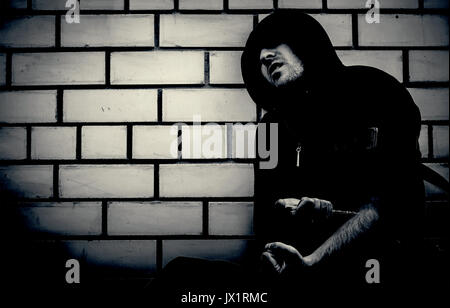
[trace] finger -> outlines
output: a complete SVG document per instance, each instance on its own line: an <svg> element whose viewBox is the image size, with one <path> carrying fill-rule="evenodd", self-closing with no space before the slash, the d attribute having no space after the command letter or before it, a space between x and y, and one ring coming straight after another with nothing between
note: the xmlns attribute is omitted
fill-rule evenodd
<svg viewBox="0 0 450 308"><path fill-rule="evenodd" d="M294 215L298 215L310 209L314 208L315 204L315 202L314 198L304 197L302 198L301 198L299 203L298 204L295 209L293 209L291 213Z"/></svg>
<svg viewBox="0 0 450 308"><path fill-rule="evenodd" d="M261 257L264 262L265 260L267 265L268 264L271 268L277 272L279 272L281 271L281 267L280 265L270 252L263 252Z"/></svg>
<svg viewBox="0 0 450 308"><path fill-rule="evenodd" d="M311 201L312 201L312 198L307 197L303 197L299 200L302 201L306 201L304 202Z"/></svg>
<svg viewBox="0 0 450 308"><path fill-rule="evenodd" d="M264 250L267 251L271 251L271 247L273 247L275 243L269 243L265 245Z"/></svg>
<svg viewBox="0 0 450 308"><path fill-rule="evenodd" d="M294 256L297 257L302 258L301 254L292 246L281 242L274 242L266 245L266 250L271 250L269 251L276 255L278 254L290 258Z"/></svg>
<svg viewBox="0 0 450 308"><path fill-rule="evenodd" d="M288 199L284 199L285 203L285 205L284 205L286 208L293 209L297 207L300 201L299 199L293 198L286 198Z"/></svg>
<svg viewBox="0 0 450 308"><path fill-rule="evenodd" d="M283 243L278 242L272 242L265 245L265 250L269 250L273 247L279 246L278 245L279 243L281 244Z"/></svg>
<svg viewBox="0 0 450 308"><path fill-rule="evenodd" d="M333 204L329 201L325 200L318 200L318 205L316 205L317 208L321 217L328 218L331 216L333 208Z"/></svg>
<svg viewBox="0 0 450 308"><path fill-rule="evenodd" d="M286 204L286 203L285 199L278 199L275 203L275 208L281 208L281 209L285 208Z"/></svg>
<svg viewBox="0 0 450 308"><path fill-rule="evenodd" d="M316 210L320 210L321 206L320 206L321 204L322 199L321 201L321 199L313 198L313 208Z"/></svg>
<svg viewBox="0 0 450 308"><path fill-rule="evenodd" d="M291 246L281 242L273 242L268 244L267 243L266 248L267 248L274 251L280 250L289 250L289 247L293 247Z"/></svg>

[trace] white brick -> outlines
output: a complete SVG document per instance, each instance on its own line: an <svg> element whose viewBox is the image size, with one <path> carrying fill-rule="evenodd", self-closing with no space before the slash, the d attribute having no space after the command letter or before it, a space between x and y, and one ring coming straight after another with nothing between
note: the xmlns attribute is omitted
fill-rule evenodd
<svg viewBox="0 0 450 308"><path fill-rule="evenodd" d="M349 50L340 50L342 51L337 51L338 55L342 61L345 65L363 65L375 67L384 71L390 74L394 77L401 82L403 81L402 55L402 51L371 51Z"/></svg>
<svg viewBox="0 0 450 308"><path fill-rule="evenodd" d="M268 13L266 14L260 14L256 17L258 17L258 22L260 22L271 14Z"/></svg>
<svg viewBox="0 0 450 308"><path fill-rule="evenodd" d="M124 9L124 0L80 0L80 10L120 10ZM66 6L67 0L33 0L32 8L35 10L61 10L66 11L69 9ZM81 16L82 19L85 16Z"/></svg>
<svg viewBox="0 0 450 308"><path fill-rule="evenodd" d="M424 0L424 8L449 8L449 1L447 0Z"/></svg>
<svg viewBox="0 0 450 308"><path fill-rule="evenodd" d="M428 126L426 125L422 125L420 134L419 139L419 145L422 156L422 157L427 158L429 154L428 139Z"/></svg>
<svg viewBox="0 0 450 308"><path fill-rule="evenodd" d="M309 14L314 18L321 24L326 31L330 38L333 46L352 46L352 24L351 15L347 14L338 14L340 15L332 14L334 15L326 14Z"/></svg>
<svg viewBox="0 0 450 308"><path fill-rule="evenodd" d="M253 203L247 202L211 202L209 205L209 235L253 235Z"/></svg>
<svg viewBox="0 0 450 308"><path fill-rule="evenodd" d="M102 275L108 275L113 277L122 279L130 275L141 277L156 273L156 240L80 240L78 241L65 241L62 243L64 250L68 253L70 258L74 258L78 260L82 260L87 264L89 268L95 267L96 270L102 270Z"/></svg>
<svg viewBox="0 0 450 308"><path fill-rule="evenodd" d="M227 164L186 164L160 165L160 195L163 197L249 197L253 196L254 190L253 165L245 164Z"/></svg>
<svg viewBox="0 0 450 308"><path fill-rule="evenodd" d="M322 0L300 0L302 1L296 0L278 0L278 7L281 8L312 8L316 9L318 8L322 8Z"/></svg>
<svg viewBox="0 0 450 308"><path fill-rule="evenodd" d="M72 202L52 203L46 202L38 203L29 203L21 204L19 211L23 220L23 225L29 230L33 232L61 235L100 235L102 223L102 211L100 202Z"/></svg>
<svg viewBox="0 0 450 308"><path fill-rule="evenodd" d="M0 92L0 122L13 123L35 123L56 122L56 91L50 90L52 91L22 91Z"/></svg>
<svg viewBox="0 0 450 308"><path fill-rule="evenodd" d="M327 0L327 4L328 8L335 9L345 9L350 8L359 9L366 8L366 0ZM378 0L380 4L380 9L393 8L418 8L418 0ZM369 1L370 4L374 3L374 1Z"/></svg>
<svg viewBox="0 0 450 308"><path fill-rule="evenodd" d="M105 83L105 56L103 52L81 52L77 53L71 52L56 52L52 53L44 53L14 54L12 61L12 85L43 85L54 84L58 85L77 84L101 84Z"/></svg>
<svg viewBox="0 0 450 308"><path fill-rule="evenodd" d="M63 121L67 122L122 122L157 121L157 90L143 90L70 90L64 91Z"/></svg>
<svg viewBox="0 0 450 308"><path fill-rule="evenodd" d="M82 15L83 21L78 24L74 23L71 24L64 22L65 16L61 17L62 32L61 43L63 47L88 47L111 46L154 46L154 20L153 15Z"/></svg>
<svg viewBox="0 0 450 308"><path fill-rule="evenodd" d="M253 17L249 15L187 15L173 14L171 15L162 15L160 18L160 45L164 46L205 47L210 46L217 47L243 47L253 27Z"/></svg>
<svg viewBox="0 0 450 308"><path fill-rule="evenodd" d="M409 61L410 81L449 81L449 50L436 50L422 51L416 50L418 51L410 51L409 56Z"/></svg>
<svg viewBox="0 0 450 308"><path fill-rule="evenodd" d="M179 0L179 9L186 10L190 10L194 9L199 10L222 10L223 8L223 0Z"/></svg>
<svg viewBox="0 0 450 308"><path fill-rule="evenodd" d="M152 1L144 0L130 0L130 9L133 10L169 10L174 9L174 0L150 0Z"/></svg>
<svg viewBox="0 0 450 308"><path fill-rule="evenodd" d="M208 125L182 126L182 159L198 159L202 158L213 159L227 158L227 131L226 126L222 125L206 124Z"/></svg>
<svg viewBox="0 0 450 308"><path fill-rule="evenodd" d="M30 198L48 198L52 196L53 190L53 166L47 165L34 166L26 165L21 165L19 166L0 166L0 191L7 191L19 197Z"/></svg>
<svg viewBox="0 0 450 308"><path fill-rule="evenodd" d="M122 0L82 0L80 4L81 11L82 10L120 10L124 9L124 1ZM84 19L85 16L81 17Z"/></svg>
<svg viewBox="0 0 450 308"><path fill-rule="evenodd" d="M449 88L436 88L428 89L410 88L409 91L413 98L415 102L418 106L421 112L422 120L449 120Z"/></svg>
<svg viewBox="0 0 450 308"><path fill-rule="evenodd" d="M359 44L362 46L448 46L449 41L448 30L448 17L437 15L429 15L381 14L379 23L368 24L365 20L365 15L358 15L358 26Z"/></svg>
<svg viewBox="0 0 450 308"><path fill-rule="evenodd" d="M239 262L246 250L248 241L244 240L227 239L225 240L163 240L163 266L167 265L167 263L178 256L202 258L213 260L225 260L235 262Z"/></svg>
<svg viewBox="0 0 450 308"><path fill-rule="evenodd" d="M229 0L229 8L232 9L273 9L273 0Z"/></svg>
<svg viewBox="0 0 450 308"><path fill-rule="evenodd" d="M32 0L32 9L35 10L63 10L67 11L67 9L65 6L67 1L65 0ZM79 1L82 2L84 1Z"/></svg>
<svg viewBox="0 0 450 308"><path fill-rule="evenodd" d="M210 53L210 84L243 84L243 81L241 71L241 59L242 51L215 51Z"/></svg>
<svg viewBox="0 0 450 308"><path fill-rule="evenodd" d="M433 126L433 153L435 158L449 158L449 127L447 126Z"/></svg>
<svg viewBox="0 0 450 308"><path fill-rule="evenodd" d="M425 164L429 167L441 175L448 180L449 180L449 168L448 164L438 164L432 163L434 164ZM425 186L426 196L429 197L435 197L445 195L441 189L426 181L424 182ZM448 192L447 195L448 197Z"/></svg>
<svg viewBox="0 0 450 308"><path fill-rule="evenodd" d="M133 151L133 158L138 159L177 159L178 155L178 126L133 126L133 143L132 147ZM171 147L174 146L173 151L175 155L171 155Z"/></svg>
<svg viewBox="0 0 450 308"><path fill-rule="evenodd" d="M153 197L153 192L154 170L153 165L62 165L60 168L60 196L66 198L109 198L120 197L141 198Z"/></svg>
<svg viewBox="0 0 450 308"><path fill-rule="evenodd" d="M51 47L55 46L55 16L35 16L33 17L27 17L11 19L2 22L2 27L0 27L0 46L7 47Z"/></svg>
<svg viewBox="0 0 450 308"><path fill-rule="evenodd" d="M34 159L76 159L76 127L32 127L31 144L31 157Z"/></svg>
<svg viewBox="0 0 450 308"><path fill-rule="evenodd" d="M26 158L26 129L23 127L2 127L0 130L0 160L5 159L16 159L18 160Z"/></svg>
<svg viewBox="0 0 450 308"><path fill-rule="evenodd" d="M82 141L81 154L83 159L119 159L126 158L127 152L127 130L126 126L84 126L82 129Z"/></svg>
<svg viewBox="0 0 450 308"><path fill-rule="evenodd" d="M123 203L114 202L108 205L108 235L200 235L202 232L202 202L196 202L121 202Z"/></svg>
<svg viewBox="0 0 450 308"><path fill-rule="evenodd" d="M200 116L202 121L256 121L256 106L251 99L245 89L172 89L163 91L163 121L194 121L194 116Z"/></svg>
<svg viewBox="0 0 450 308"><path fill-rule="evenodd" d="M233 125L232 136L232 158L256 158L256 139L257 125L252 123L242 124L243 125L235 124Z"/></svg>
<svg viewBox="0 0 450 308"><path fill-rule="evenodd" d="M0 54L0 85L5 85L6 83L6 55L4 54Z"/></svg>
<svg viewBox="0 0 450 308"><path fill-rule="evenodd" d="M120 52L112 53L111 58L111 84L202 84L204 81L204 54L200 51L153 51L149 52Z"/></svg>

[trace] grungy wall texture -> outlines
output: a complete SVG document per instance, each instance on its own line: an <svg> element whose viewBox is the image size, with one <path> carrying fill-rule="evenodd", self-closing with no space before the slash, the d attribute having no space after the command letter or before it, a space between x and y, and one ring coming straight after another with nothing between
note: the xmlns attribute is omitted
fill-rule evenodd
<svg viewBox="0 0 450 308"><path fill-rule="evenodd" d="M424 162L448 178L449 138L449 62L448 0L379 0L381 7L380 23L367 24L364 0L81 0L80 23L66 23L66 0L2 0L4 15L0 27L0 184L4 196L1 207L14 206L20 219L39 247L57 246L63 250L65 256L77 258L96 269L106 269L109 276L125 275L151 277L173 258L180 255L233 260L239 260L253 234L253 158L236 151L235 133L230 123L257 123L262 111L255 106L247 94L240 73L240 56L248 34L258 22L274 9L299 8L312 15L324 26L344 63L374 66L390 73L407 87L422 112L423 126L420 142ZM179 137L183 151L187 148L195 116L201 116L201 122L216 122L224 150L213 158L180 151L174 159L169 146ZM449 217L447 196L427 183L426 237L439 254L444 225ZM174 135L170 127L177 122L187 123L178 125Z"/></svg>

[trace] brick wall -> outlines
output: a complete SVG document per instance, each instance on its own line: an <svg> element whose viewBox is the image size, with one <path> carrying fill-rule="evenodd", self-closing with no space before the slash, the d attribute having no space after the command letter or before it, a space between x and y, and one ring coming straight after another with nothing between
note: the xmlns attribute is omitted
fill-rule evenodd
<svg viewBox="0 0 450 308"><path fill-rule="evenodd" d="M252 235L253 205L253 159L235 153L235 131L227 123L255 123L262 115L245 92L240 72L240 56L247 37L255 24L274 9L300 8L313 15L324 26L344 63L375 66L390 73L407 87L421 110L423 122L420 144L424 161L448 178L449 138L448 0L381 0L381 21L378 25L365 23L365 0L81 0L81 23L68 24L65 20L65 0L11 0L2 2L4 14L0 29L0 182L2 191L19 199L17 207L21 221L38 242L62 247L66 256L79 258L88 265L107 269L120 276L124 270L138 276L152 276L174 257L180 255L239 260ZM180 137L182 149L186 148L194 115L200 115L203 122L216 122L222 134L224 150L218 157L206 158L181 152L176 159L171 156L170 143ZM434 186L427 184L426 236L435 247L441 245L442 230L449 214L447 197ZM177 122L187 123L178 127L178 135L171 134L171 125Z"/></svg>

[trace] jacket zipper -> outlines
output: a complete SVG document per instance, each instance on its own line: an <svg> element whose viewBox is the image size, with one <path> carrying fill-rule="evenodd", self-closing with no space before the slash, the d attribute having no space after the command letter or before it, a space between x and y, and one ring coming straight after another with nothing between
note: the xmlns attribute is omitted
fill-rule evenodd
<svg viewBox="0 0 450 308"><path fill-rule="evenodd" d="M302 147L300 143L299 142L296 149L297 155L296 167L300 167L300 156L302 149Z"/></svg>

